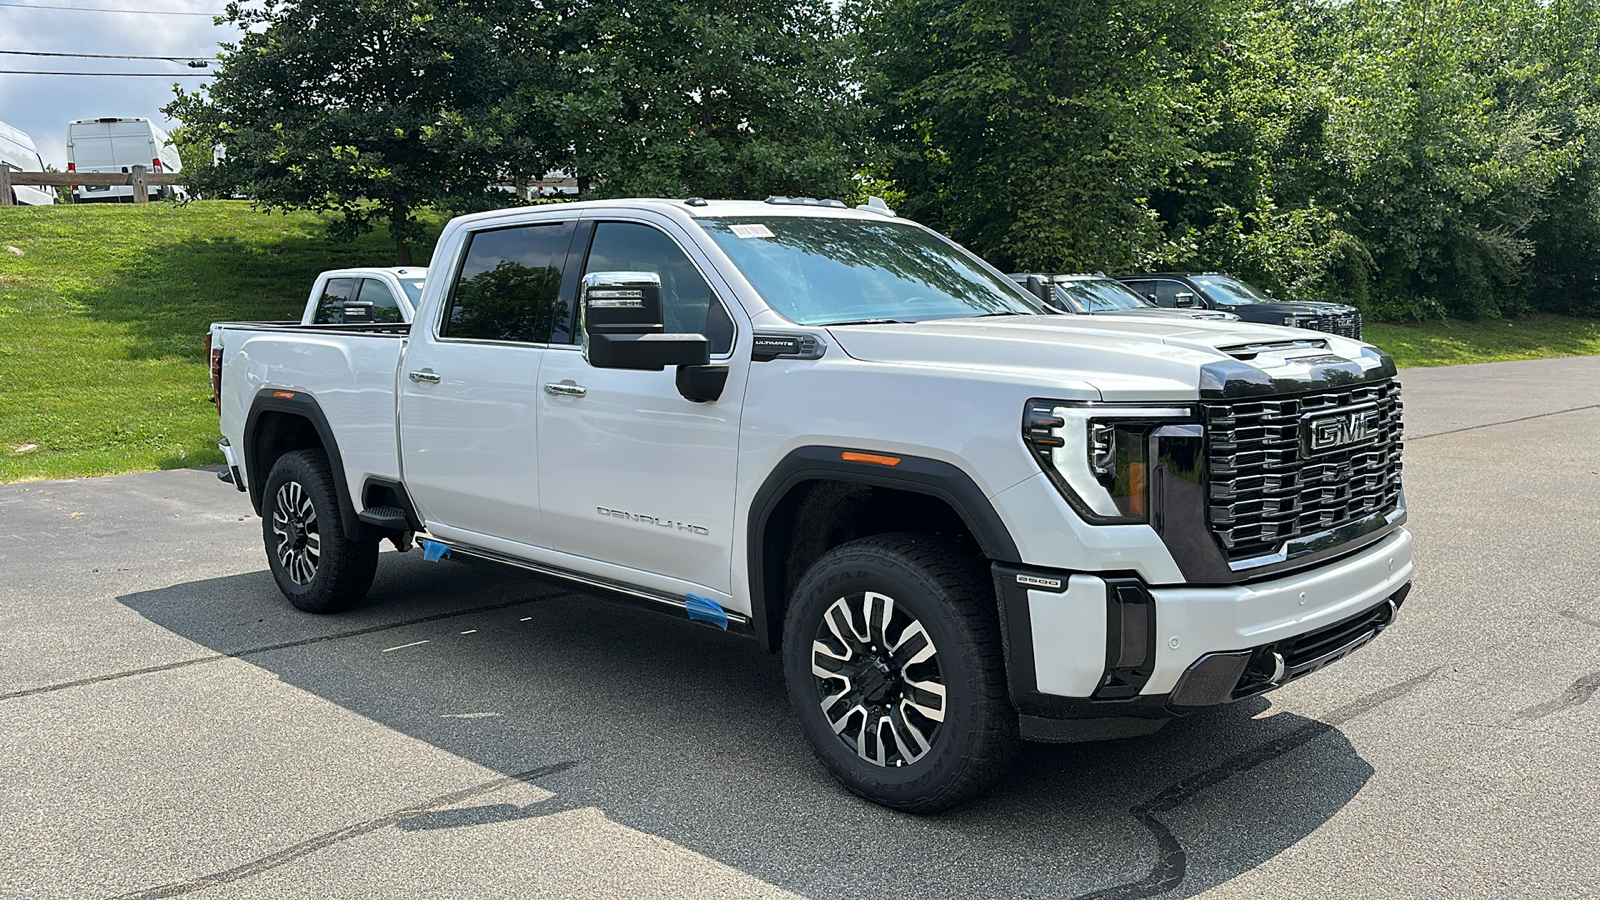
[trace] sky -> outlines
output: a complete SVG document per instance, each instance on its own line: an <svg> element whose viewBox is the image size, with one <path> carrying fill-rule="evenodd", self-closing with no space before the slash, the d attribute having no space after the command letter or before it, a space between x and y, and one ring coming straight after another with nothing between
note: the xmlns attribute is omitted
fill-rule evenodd
<svg viewBox="0 0 1600 900"><path fill-rule="evenodd" d="M159 10L213 14L221 11L227 0L0 0L0 45L0 51L32 51L159 56L197 55L204 60L216 57L220 42L236 40L237 30L215 26L208 15L156 15L132 10ZM45 163L66 169L66 127L68 120L112 116L150 118L169 131L176 125L159 111L172 100L174 83L192 92L208 79L188 77L85 77L0 74L0 121L30 134ZM0 55L0 70L38 70L121 73L145 72L176 76L206 71L171 62ZM67 6L127 10L117 12L19 8L13 4L32 6Z"/></svg>

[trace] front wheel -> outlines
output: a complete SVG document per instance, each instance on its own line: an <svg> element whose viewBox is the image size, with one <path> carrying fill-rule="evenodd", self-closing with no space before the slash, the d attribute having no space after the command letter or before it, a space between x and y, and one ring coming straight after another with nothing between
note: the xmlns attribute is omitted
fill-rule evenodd
<svg viewBox="0 0 1600 900"><path fill-rule="evenodd" d="M272 468L263 490L263 534L272 574L283 595L297 608L312 613L333 613L352 606L366 595L376 574L379 540L348 539L343 532L334 478L326 453L321 450L302 450L281 455Z"/></svg>
<svg viewBox="0 0 1600 900"><path fill-rule="evenodd" d="M783 648L787 690L807 738L830 773L851 791L886 806L916 813L931 813L965 801L989 788L1007 772L1019 743L1016 715L1009 701L993 590L982 562L945 540L918 534L888 534L847 543L828 552L811 567L798 586L785 620Z"/></svg>

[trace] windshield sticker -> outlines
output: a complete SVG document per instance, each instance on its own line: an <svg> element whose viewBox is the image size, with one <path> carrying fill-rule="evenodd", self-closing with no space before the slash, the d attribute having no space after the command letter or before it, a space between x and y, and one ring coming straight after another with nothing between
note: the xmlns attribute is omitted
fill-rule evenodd
<svg viewBox="0 0 1600 900"><path fill-rule="evenodd" d="M753 224L735 224L729 226L730 231L738 237L743 239L762 238L772 238L776 236L765 224L755 223Z"/></svg>

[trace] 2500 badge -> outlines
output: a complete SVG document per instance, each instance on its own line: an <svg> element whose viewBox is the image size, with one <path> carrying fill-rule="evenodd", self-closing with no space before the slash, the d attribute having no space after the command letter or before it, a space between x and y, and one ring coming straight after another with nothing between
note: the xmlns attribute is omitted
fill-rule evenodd
<svg viewBox="0 0 1600 900"><path fill-rule="evenodd" d="M709 531L704 527L673 520L657 518L604 507L597 507L597 511L601 516L617 518L635 522L686 531L696 535L703 536L708 535Z"/></svg>

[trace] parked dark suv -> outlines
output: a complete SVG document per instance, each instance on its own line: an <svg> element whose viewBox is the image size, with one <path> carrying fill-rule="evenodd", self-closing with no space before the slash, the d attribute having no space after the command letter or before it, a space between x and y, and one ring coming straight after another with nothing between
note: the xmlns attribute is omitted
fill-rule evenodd
<svg viewBox="0 0 1600 900"><path fill-rule="evenodd" d="M1354 307L1330 303L1281 301L1271 297L1243 281L1225 273L1209 272L1205 273L1158 273L1118 276L1120 281L1164 308L1199 308L1220 310L1237 314L1243 321L1305 328L1357 339L1362 338L1362 316Z"/></svg>
<svg viewBox="0 0 1600 900"><path fill-rule="evenodd" d="M1121 283L1102 273L1050 275L1016 273L1008 276L1051 308L1066 313L1091 315L1154 315L1160 317L1184 317L1194 319L1238 321L1241 317L1225 312L1197 308L1175 309L1161 308Z"/></svg>

